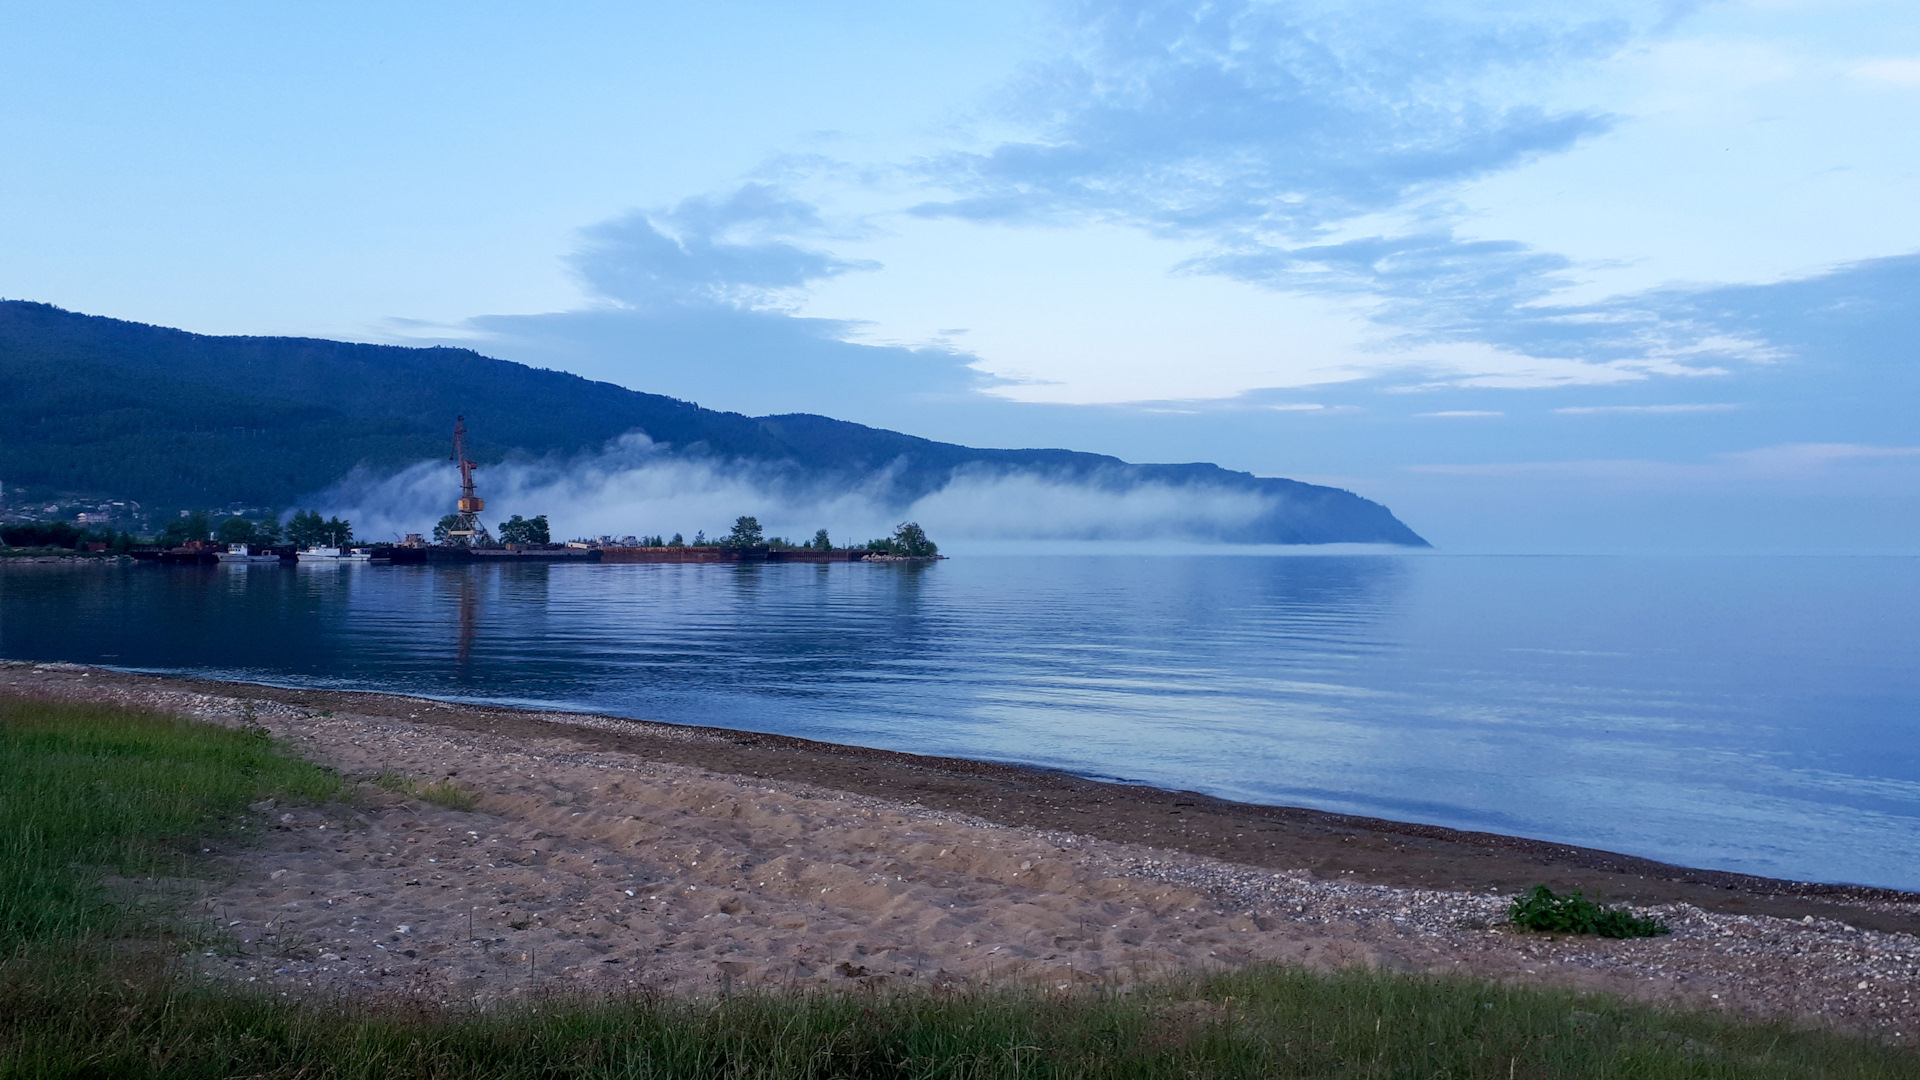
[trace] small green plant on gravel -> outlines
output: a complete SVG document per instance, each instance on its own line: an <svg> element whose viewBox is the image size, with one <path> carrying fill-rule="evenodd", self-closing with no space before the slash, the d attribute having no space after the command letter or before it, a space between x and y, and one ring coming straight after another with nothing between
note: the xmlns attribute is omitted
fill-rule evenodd
<svg viewBox="0 0 1920 1080"><path fill-rule="evenodd" d="M1515 901L1509 911L1509 920L1523 928L1536 931L1596 935L1611 938L1651 937L1670 933L1670 928L1657 919L1637 917L1624 910L1602 906L1586 899L1577 891L1565 896L1557 896L1546 885L1538 885Z"/></svg>
<svg viewBox="0 0 1920 1080"><path fill-rule="evenodd" d="M465 812L469 812L475 809L479 802L477 794L462 787L450 780L421 785L418 790L418 797L427 802L449 809Z"/></svg>
<svg viewBox="0 0 1920 1080"><path fill-rule="evenodd" d="M259 720L256 702L249 698L243 704L240 730L251 737L264 741L271 741L272 737L271 731Z"/></svg>
<svg viewBox="0 0 1920 1080"><path fill-rule="evenodd" d="M423 783L411 777L393 773L384 773L374 778L375 785L391 792L420 800L449 809L468 813L477 807L479 800L478 794L462 787L450 779L428 783Z"/></svg>

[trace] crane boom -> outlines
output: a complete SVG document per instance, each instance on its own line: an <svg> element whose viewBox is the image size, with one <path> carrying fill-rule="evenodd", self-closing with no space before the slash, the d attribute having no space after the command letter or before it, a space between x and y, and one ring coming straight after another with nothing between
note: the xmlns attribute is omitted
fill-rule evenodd
<svg viewBox="0 0 1920 1080"><path fill-rule="evenodd" d="M457 463L461 476L461 493L457 503L457 512L447 524L445 535L448 541L457 545L487 547L492 546L492 538L478 518L479 513L484 510L484 500L476 494L473 472L479 466L467 456L464 440L466 432L463 415L456 417L452 460Z"/></svg>
<svg viewBox="0 0 1920 1080"><path fill-rule="evenodd" d="M458 511L463 514L478 513L484 510L484 500L476 495L473 472L479 466L467 457L464 445L464 415L456 417L454 433L454 447L452 459L457 462L461 475L461 496L458 502Z"/></svg>

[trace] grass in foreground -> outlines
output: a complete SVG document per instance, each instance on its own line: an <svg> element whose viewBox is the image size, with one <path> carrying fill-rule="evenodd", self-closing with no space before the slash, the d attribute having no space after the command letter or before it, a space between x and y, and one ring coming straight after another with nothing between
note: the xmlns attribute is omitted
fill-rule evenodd
<svg viewBox="0 0 1920 1080"><path fill-rule="evenodd" d="M0 960L0 1077L477 1077L1262 1077L1637 1078L1914 1077L1920 1066L1912 1055L1843 1036L1652 1008L1569 992L1363 971L1326 975L1276 967L1150 986L1126 995L1012 990L951 995L925 991L736 996L725 1000L560 998L481 1010L411 1002L300 1002L203 982L167 969L177 946L102 943L102 931L162 928L111 907L95 888L101 874L190 870L197 838L237 827L246 804L264 797L322 799L337 790L333 776L280 754L261 736L135 711L0 701L0 885L9 954Z"/></svg>
<svg viewBox="0 0 1920 1080"><path fill-rule="evenodd" d="M36 978L0 971L0 1076L403 1078L637 1077L894 1078L1086 1077L1597 1078L1911 1078L1920 1065L1908 1054L1841 1036L1655 1009L1566 992L1369 972L1322 975L1291 969L1265 969L1149 987L1128 995L1007 991L944 995L927 991L737 996L727 999L555 1000L486 1010L369 1003L308 1004L174 980L135 981L65 972Z"/></svg>
<svg viewBox="0 0 1920 1080"><path fill-rule="evenodd" d="M238 828L248 804L270 796L302 800L325 799L337 790L338 779L318 767L279 753L263 732L233 730L148 711L0 698L0 949L120 933L152 924L102 893L103 876L165 878L188 869L203 840Z"/></svg>

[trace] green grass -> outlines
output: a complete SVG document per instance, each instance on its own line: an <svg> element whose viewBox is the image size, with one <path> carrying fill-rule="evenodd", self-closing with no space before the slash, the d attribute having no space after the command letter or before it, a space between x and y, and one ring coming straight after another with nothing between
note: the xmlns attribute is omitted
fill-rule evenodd
<svg viewBox="0 0 1920 1080"><path fill-rule="evenodd" d="M60 704L24 699L0 699L0 949L125 932L146 925L154 912L143 915L101 889L102 877L163 878L187 871L204 840L235 831L249 804L270 796L300 800L324 799L336 791L339 780L319 767L281 754L261 731L236 731L165 715L110 707Z"/></svg>
<svg viewBox="0 0 1920 1080"><path fill-rule="evenodd" d="M1023 990L947 993L918 989L799 994L755 993L703 1000L645 995L604 999L555 997L514 1005L451 1007L411 1000L305 1002L203 980L176 969L179 946L157 936L166 924L116 908L97 887L101 875L191 872L202 838L241 829L248 803L270 795L291 801L331 797L339 786L325 771L281 755L266 737L135 711L0 700L0 877L11 947L0 953L0 1077L578 1078L765 1077L828 1078L1159 1077L1518 1078L1884 1078L1920 1076L1920 1061L1909 1053L1834 1034L1633 1005L1613 997L1372 971L1325 974L1273 967L1141 986L1130 993ZM106 931L149 933L109 940Z"/></svg>
<svg viewBox="0 0 1920 1080"><path fill-rule="evenodd" d="M1158 985L1127 995L1025 991L943 994L926 991L603 1000L562 999L482 1010L386 1003L311 1003L184 983L90 977L0 978L0 1076L396 1078L642 1077L893 1078L1085 1077L1594 1078L1911 1078L1920 1067L1911 1055L1846 1037L1624 1004L1618 999L1372 972L1327 975L1275 968Z"/></svg>
<svg viewBox="0 0 1920 1080"><path fill-rule="evenodd" d="M414 778L394 773L385 773L373 778L376 785L388 791L411 797L452 810L470 812L478 806L479 798L476 793L462 787L450 779L435 782L423 783Z"/></svg>
<svg viewBox="0 0 1920 1080"><path fill-rule="evenodd" d="M1527 893L1515 900L1509 911L1510 920L1523 928L1536 931L1597 935L1610 938L1652 937L1669 934L1671 929L1657 919L1637 917L1624 910L1605 907L1587 900L1578 892L1563 896L1555 895L1546 885L1536 885Z"/></svg>

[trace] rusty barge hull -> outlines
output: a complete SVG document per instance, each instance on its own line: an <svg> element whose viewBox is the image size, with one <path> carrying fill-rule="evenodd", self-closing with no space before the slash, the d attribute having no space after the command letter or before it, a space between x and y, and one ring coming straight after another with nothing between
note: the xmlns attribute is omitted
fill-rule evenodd
<svg viewBox="0 0 1920 1080"><path fill-rule="evenodd" d="M861 550L843 550L825 551L802 549L771 549L766 547L726 548L715 546L685 546L681 547L610 547L598 549L602 563L714 563L737 562L808 562L819 563L860 561L868 552Z"/></svg>
<svg viewBox="0 0 1920 1080"><path fill-rule="evenodd" d="M474 561L540 561L563 562L588 562L599 561L600 551L596 549L570 548L536 548L521 550L506 548L468 548L470 558Z"/></svg>
<svg viewBox="0 0 1920 1080"><path fill-rule="evenodd" d="M854 563L868 561L873 553L863 549L822 551L809 549L725 548L714 546L574 548L471 548L453 545L420 547L389 546L374 546L372 563L397 565L547 562L576 563ZM135 560L172 565L218 565L215 551L140 549L130 553ZM273 549L285 565L295 565L293 551ZM886 557L874 561L927 561Z"/></svg>

